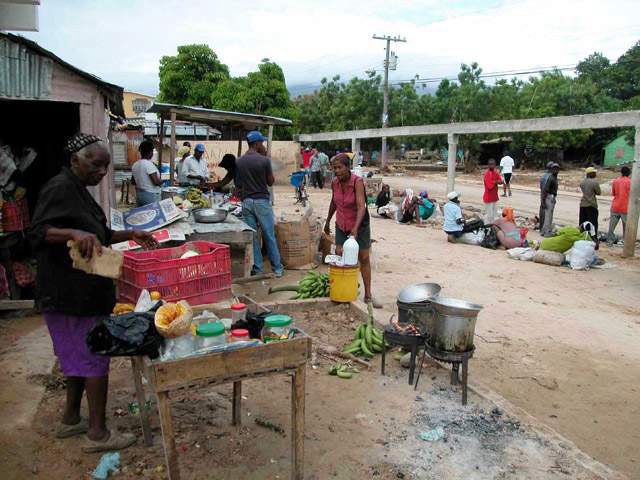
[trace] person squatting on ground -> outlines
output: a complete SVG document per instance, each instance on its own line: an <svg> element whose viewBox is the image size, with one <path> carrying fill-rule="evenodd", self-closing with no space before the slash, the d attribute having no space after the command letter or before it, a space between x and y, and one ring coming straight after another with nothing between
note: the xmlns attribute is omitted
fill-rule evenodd
<svg viewBox="0 0 640 480"><path fill-rule="evenodd" d="M331 159L335 176L331 184L332 196L327 217L324 228L325 233L330 235L331 231L330 227L332 218L336 213L335 229L336 251L337 255L342 255L342 246L349 236L354 237L358 243L359 247L358 259L364 286L364 302L372 303L375 308L383 307L373 298L371 290L371 276L370 251L371 242L370 219L366 203L366 197L363 179L351 173L349 168L351 160L347 154L341 153Z"/></svg>
<svg viewBox="0 0 640 480"><path fill-rule="evenodd" d="M502 178L496 168L496 163L494 159L489 159L488 164L488 168L483 177L484 188L483 201L485 205L485 223L488 225L493 223L497 216L497 203L499 199L498 190L498 185L503 184Z"/></svg>
<svg viewBox="0 0 640 480"><path fill-rule="evenodd" d="M466 224L465 219L460 206L459 194L453 190L447 195L448 201L443 208L444 223L443 224L443 230L447 236L447 241L454 244L463 234L473 231L477 229L477 225L472 228Z"/></svg>
<svg viewBox="0 0 640 480"><path fill-rule="evenodd" d="M57 439L86 434L83 452L96 452L123 449L135 443L136 436L107 429L106 412L108 389L108 377L110 357L90 353L86 343L87 334L100 318L110 315L117 299L113 280L73 268L66 243L70 240L76 242L82 255L86 258L101 254L101 246L129 240L133 240L146 248L157 248L157 243L149 233L141 231L113 231L107 225L107 219L101 207L88 192L87 187L98 185L107 173L110 161L109 149L97 136L78 133L67 142L66 150L70 155L70 164L43 186L39 195L31 226L28 231L28 238L36 255L38 266L36 285L36 298L48 328L56 355L66 380L66 404L56 432ZM84 392L88 402L89 420L80 416L80 409Z"/></svg>

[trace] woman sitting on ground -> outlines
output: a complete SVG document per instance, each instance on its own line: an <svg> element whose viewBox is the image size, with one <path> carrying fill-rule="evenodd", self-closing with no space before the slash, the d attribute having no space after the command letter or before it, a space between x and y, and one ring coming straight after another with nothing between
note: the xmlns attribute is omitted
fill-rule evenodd
<svg viewBox="0 0 640 480"><path fill-rule="evenodd" d="M402 203L400 223L406 224L410 223L415 219L417 219L418 223L422 223L422 219L420 216L420 206L426 209L428 208L425 202L419 196L415 196L412 189L405 189L405 196Z"/></svg>
<svg viewBox="0 0 640 480"><path fill-rule="evenodd" d="M381 190L377 196L375 204L380 215L379 209L389 204L391 200L390 192L390 188L388 184L383 184Z"/></svg>
<svg viewBox="0 0 640 480"><path fill-rule="evenodd" d="M502 217L495 221L493 225L493 228L500 243L506 250L513 248L527 246L527 241L521 237L521 229L516 224L513 215L513 208L507 207L502 210Z"/></svg>

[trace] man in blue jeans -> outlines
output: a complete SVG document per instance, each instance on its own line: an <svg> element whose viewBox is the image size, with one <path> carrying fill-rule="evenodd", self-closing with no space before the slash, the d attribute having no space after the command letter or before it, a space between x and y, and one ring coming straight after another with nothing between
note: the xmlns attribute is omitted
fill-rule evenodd
<svg viewBox="0 0 640 480"><path fill-rule="evenodd" d="M259 131L250 131L246 137L249 148L246 154L236 160L236 172L235 181L241 195L244 221L257 232L259 225L262 231L272 269L276 277L281 277L283 273L283 267L280 260L280 256L275 235L274 215L270 201L269 188L275 183L270 159L266 157L267 150L263 142L267 140ZM254 264L252 270L253 276L264 272L263 260L259 240L256 232L253 238Z"/></svg>

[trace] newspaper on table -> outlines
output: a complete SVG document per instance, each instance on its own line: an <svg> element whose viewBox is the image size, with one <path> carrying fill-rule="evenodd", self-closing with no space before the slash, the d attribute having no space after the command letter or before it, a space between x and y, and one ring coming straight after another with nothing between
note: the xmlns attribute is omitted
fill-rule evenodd
<svg viewBox="0 0 640 480"><path fill-rule="evenodd" d="M111 228L116 231L131 230L135 230L154 231L170 224L182 218L186 218L187 214L181 210L174 204L172 199L170 198L122 212L111 208Z"/></svg>
<svg viewBox="0 0 640 480"><path fill-rule="evenodd" d="M185 241L185 234L175 229L162 229L153 232L152 234L154 239L160 244L172 241ZM128 241L122 242L110 245L112 249L118 251L127 251L142 248L139 244L132 240Z"/></svg>

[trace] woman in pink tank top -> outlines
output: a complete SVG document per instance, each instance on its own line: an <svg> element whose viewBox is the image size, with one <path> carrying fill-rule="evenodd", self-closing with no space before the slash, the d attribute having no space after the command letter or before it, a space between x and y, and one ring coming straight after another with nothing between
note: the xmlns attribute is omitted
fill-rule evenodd
<svg viewBox="0 0 640 480"><path fill-rule="evenodd" d="M364 301L372 303L375 308L382 308L380 304L373 299L371 292L371 269L369 251L371 243L370 220L367 208L364 184L362 178L352 174L349 167L351 158L342 152L331 159L331 163L336 177L332 180L332 198L324 230L330 235L330 224L334 214L336 214L336 238L337 254L342 255L342 246L349 236L353 236L359 244L359 262L365 290Z"/></svg>

